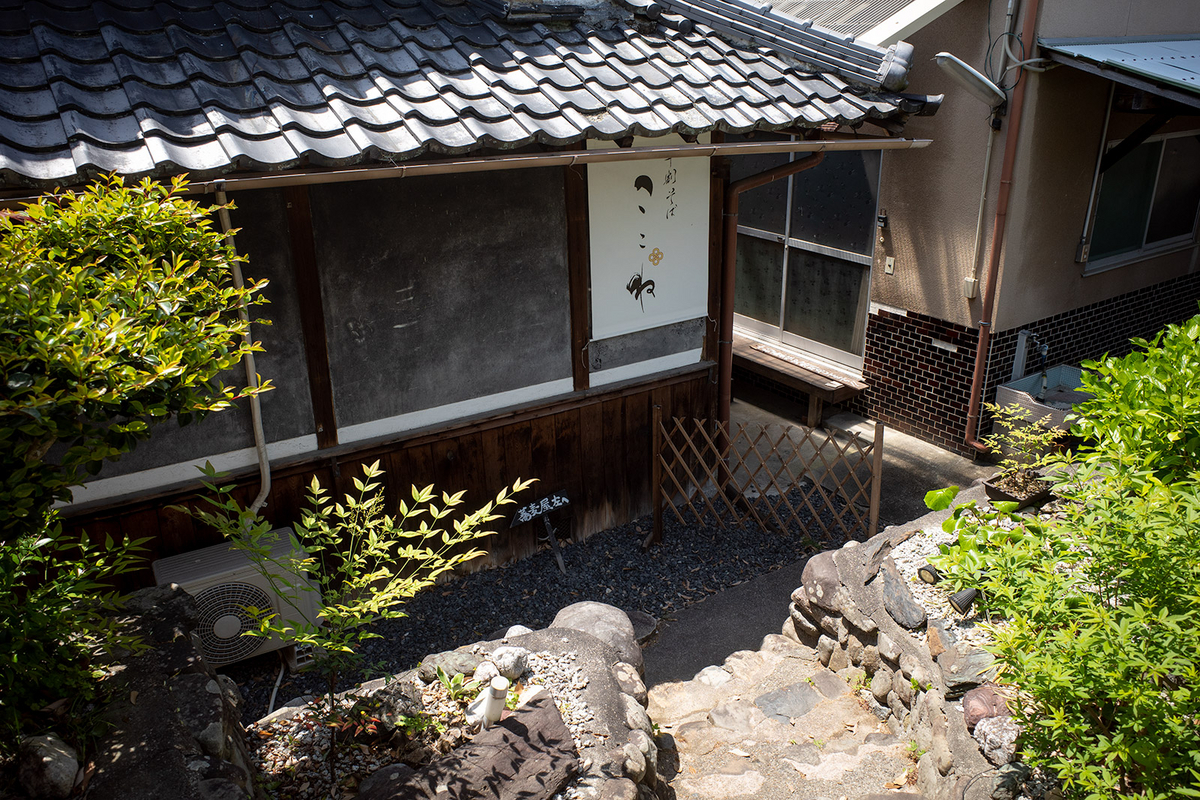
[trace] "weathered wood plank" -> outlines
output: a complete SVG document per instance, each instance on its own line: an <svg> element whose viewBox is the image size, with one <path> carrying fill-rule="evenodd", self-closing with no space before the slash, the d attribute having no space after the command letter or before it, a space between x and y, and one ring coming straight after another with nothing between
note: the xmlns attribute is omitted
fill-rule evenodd
<svg viewBox="0 0 1200 800"><path fill-rule="evenodd" d="M319 449L338 445L336 416L333 398L323 304L314 243L309 191L307 186L296 186L283 189L287 208L292 261L295 274L310 393Z"/></svg>

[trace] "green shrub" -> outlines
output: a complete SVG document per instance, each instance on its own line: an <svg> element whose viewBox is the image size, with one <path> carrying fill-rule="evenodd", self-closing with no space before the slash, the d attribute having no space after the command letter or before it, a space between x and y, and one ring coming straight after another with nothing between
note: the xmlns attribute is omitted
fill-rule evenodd
<svg viewBox="0 0 1200 800"><path fill-rule="evenodd" d="M259 346L246 339L250 325L239 317L239 309L259 303L262 284L235 287L231 271L240 258L208 217L212 210L182 196L182 178L169 187L147 181L130 187L113 175L74 195L48 196L16 215L0 215L0 488L0 749L8 749L20 733L44 727L51 717L37 710L49 704L86 705L96 694L95 651L120 642L105 611L117 602L110 580L135 564L138 542L109 543L103 546L65 540L50 508L55 500L69 500L71 488L149 435L150 427L174 416L182 424L229 405L235 397L255 390L225 387L218 377Z"/></svg>
<svg viewBox="0 0 1200 800"><path fill-rule="evenodd" d="M1083 386L1094 398L1079 405L1073 430L1085 443L1061 462L1067 467L1055 490L1063 499L1061 518L1046 522L1013 514L1011 505L999 504L987 511L967 503L956 509L946 527L958 535L937 560L956 588L969 584L981 589L986 609L1005 618L993 628L995 653L1004 667L1003 678L1016 688L1016 715L1023 724L1022 753L1028 762L1053 770L1063 779L1066 796L1095 800L1128 796L1148 798L1200 797L1200 382L1200 320L1199 316L1182 325L1169 327L1151 341L1134 340L1138 349L1129 356L1086 363ZM927 495L929 506L948 508L957 489Z"/></svg>
<svg viewBox="0 0 1200 800"><path fill-rule="evenodd" d="M333 730L344 722L333 698L341 676L359 663L361 643L380 636L368 626L371 621L406 617L400 606L420 591L433 586L440 576L485 554L472 544L493 533L483 526L500 518L497 508L514 503L512 496L533 483L519 480L479 509L458 519L449 519L462 504L464 492L437 496L432 487L412 488L411 503L400 501L397 516L386 513L379 463L364 466L364 479L354 479L354 491L335 503L314 477L310 486L309 505L295 527L299 552L281 563L270 554L277 537L267 522L231 498L231 487L218 488L213 482L218 476L209 468L205 471L216 498L207 498L210 508L194 512L199 519L224 533L235 547L248 553L254 564L280 597L288 598L300 593L315 600L319 619L307 622L294 602L291 613L276 615L265 609L247 609L261 619L260 628L245 635L282 637L317 649L316 667L326 675L326 710L331 725L330 764L331 785L336 782ZM466 691L460 676L454 690ZM307 574L308 581L294 577Z"/></svg>
<svg viewBox="0 0 1200 800"><path fill-rule="evenodd" d="M1200 499L1195 484L1172 486L1160 485L1137 496L1126 492L1120 482L1100 478L1087 486L1058 532L1071 549L1049 557L1027 559L1022 572L989 578L991 590L1007 585L1009 624L996 626L994 651L1005 666L1005 678L1018 687L1018 716L1025 725L1023 744L1028 761L1054 769L1064 781L1069 795L1091 798L1200 796L1200 559Z"/></svg>
<svg viewBox="0 0 1200 800"><path fill-rule="evenodd" d="M1136 351L1122 358L1109 357L1084 363L1082 390L1092 394L1094 398L1077 405L1073 432L1089 441L1089 453L1110 463L1112 467L1129 479L1139 481L1138 475L1148 472L1166 484L1193 480L1188 476L1200 469L1200 315L1180 325L1170 325L1151 340L1133 339Z"/></svg>
<svg viewBox="0 0 1200 800"><path fill-rule="evenodd" d="M115 176L97 182L78 195L47 197L25 208L23 217L0 216L0 374L5 388L0 394L0 542L20 534L40 535L45 512L55 500L69 500L69 488L149 435L150 426L176 415L181 425L228 404L248 392L223 385L216 379L258 346L243 338L250 327L237 316L242 303L259 304L262 283L240 288L232 284L232 265L241 260L203 207L178 193L186 183L179 179L170 187L148 181L129 187Z"/></svg>
<svg viewBox="0 0 1200 800"><path fill-rule="evenodd" d="M90 724L86 706L98 698L100 670L96 656L115 647L136 650L138 644L120 636L111 612L119 606L117 594L105 585L108 579L136 567L143 540L116 544L110 540L100 545L63 536L60 524L53 523L43 537L22 536L0 546L0 757L14 752L21 736L47 729L59 718L46 707L57 708L74 730L62 731L78 744L83 744Z"/></svg>

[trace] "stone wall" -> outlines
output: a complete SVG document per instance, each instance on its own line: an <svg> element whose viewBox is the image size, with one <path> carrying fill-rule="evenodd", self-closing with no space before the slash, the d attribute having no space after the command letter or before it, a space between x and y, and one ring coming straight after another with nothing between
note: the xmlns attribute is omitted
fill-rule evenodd
<svg viewBox="0 0 1200 800"><path fill-rule="evenodd" d="M174 584L145 589L135 594L126 605L125 629L142 637L149 650L122 658L112 702L103 716L111 731L99 742L94 755L95 772L89 780L89 800L154 800L169 797L175 800L234 800L258 796L251 777L238 707L242 698L233 680L217 674L203 661L192 629L199 618L194 599Z"/></svg>
<svg viewBox="0 0 1200 800"><path fill-rule="evenodd" d="M1016 731L1002 698L988 684L995 675L994 657L979 649L953 640L938 620L930 619L914 598L888 553L910 535L891 528L864 543L848 542L842 549L822 552L809 560L802 574L802 585L793 592L783 634L815 648L822 663L847 678L860 677L865 687L859 692L865 703L897 736L910 739L918 756L918 791L930 800L1012 798L1029 772L1013 760Z"/></svg>

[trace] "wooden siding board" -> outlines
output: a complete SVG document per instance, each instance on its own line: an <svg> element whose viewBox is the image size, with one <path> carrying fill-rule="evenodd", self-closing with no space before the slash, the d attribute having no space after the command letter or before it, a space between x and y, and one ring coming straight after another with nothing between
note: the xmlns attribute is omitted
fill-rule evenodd
<svg viewBox="0 0 1200 800"><path fill-rule="evenodd" d="M387 474L388 512L394 511L399 498L410 499L412 485L437 484L438 491L468 490L466 508L473 510L518 478L543 478L517 502L527 502L555 491L567 491L572 503L573 537L578 540L650 511L650 407L658 402L665 416L703 416L716 395L706 372L695 372L665 381L620 388L583 399L575 398L544 409L541 415L528 414L485 426L472 422L435 440L425 433L408 441L372 446L357 452L277 469L265 513L275 526L292 525L306 505L307 488L314 474L329 493L338 498L361 474L361 465L379 459ZM220 542L221 536L170 505L198 505L198 490L190 488L136 501L126 506L78 514L64 520L68 530L86 529L92 538L150 527L155 529L150 558L172 555ZM538 545L532 525L507 533L507 521L496 521L498 535L485 541L495 565L530 554ZM232 496L247 505L258 491L257 473L243 475ZM136 580L122 588L138 588Z"/></svg>

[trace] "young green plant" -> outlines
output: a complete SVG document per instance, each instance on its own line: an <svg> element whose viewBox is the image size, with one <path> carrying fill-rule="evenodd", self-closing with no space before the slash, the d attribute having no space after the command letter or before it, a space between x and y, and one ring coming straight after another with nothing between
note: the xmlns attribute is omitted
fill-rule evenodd
<svg viewBox="0 0 1200 800"><path fill-rule="evenodd" d="M291 608L278 615L266 609L246 609L260 620L259 628L247 634L266 637L279 636L293 643L312 646L320 656L315 662L326 678L326 710L332 721L337 715L335 694L341 676L359 662L361 643L380 636L368 624L377 620L403 618L402 605L452 570L486 553L472 545L493 532L484 526L500 518L497 509L513 502L512 496L530 486L532 481L517 481L479 509L456 520L452 516L463 503L463 493L436 495L432 487L412 488L411 501L400 501L396 515L386 513L379 463L363 466L363 479L354 479L354 490L335 503L314 476L309 488L309 505L295 526L296 547L292 555L281 559L272 553L277 534L267 522L243 507L230 495L231 487L217 488L212 467L206 467L207 486L216 495L207 499L209 506L194 512L199 519L224 533L234 547L246 553L256 568ZM294 598L306 594L316 601L317 619L306 620ZM331 728L330 781L336 786L336 772Z"/></svg>

